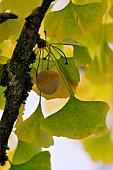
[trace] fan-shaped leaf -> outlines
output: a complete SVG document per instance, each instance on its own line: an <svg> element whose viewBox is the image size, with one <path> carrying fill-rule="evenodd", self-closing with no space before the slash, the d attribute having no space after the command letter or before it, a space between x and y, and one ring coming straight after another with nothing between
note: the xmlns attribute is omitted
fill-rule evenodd
<svg viewBox="0 0 113 170"><path fill-rule="evenodd" d="M10 35L11 36L14 35L18 38L22 28L24 21L25 20L19 19L15 20L9 20L1 24L0 25L0 34L1 32L0 37L0 43L3 41L8 39Z"/></svg>
<svg viewBox="0 0 113 170"><path fill-rule="evenodd" d="M113 58L113 51L109 48L107 43L105 39L102 42L101 46L100 44L100 49L98 51L98 56L95 57L94 60L91 65L87 68L86 75L89 80L95 83L102 83L107 82L112 79L113 67L112 68Z"/></svg>
<svg viewBox="0 0 113 170"><path fill-rule="evenodd" d="M81 67L79 66L86 67L87 64L91 64L92 60L88 50L86 46L74 46L74 52L75 62L76 66Z"/></svg>
<svg viewBox="0 0 113 170"><path fill-rule="evenodd" d="M48 151L44 151L46 152L41 152L30 159L28 162L17 165L11 164L11 168L8 170L31 170L29 169L36 170L51 170L50 159L50 155Z"/></svg>
<svg viewBox="0 0 113 170"><path fill-rule="evenodd" d="M76 97L71 97L67 103L62 109L55 113L49 116L42 122L41 127L42 129L47 131L49 133L54 136L62 136L74 139L81 139L95 133L96 133L101 127L104 131L106 126L105 123L106 119L106 115L109 109L108 105L106 103L99 101L81 101L75 98Z"/></svg>
<svg viewBox="0 0 113 170"><path fill-rule="evenodd" d="M77 85L75 84L78 83L80 80L79 71L75 64L74 57L71 57L67 58L67 65L65 62L64 57L61 56L59 60L58 61L62 69L66 76L73 85Z"/></svg>
<svg viewBox="0 0 113 170"><path fill-rule="evenodd" d="M41 109L41 105L39 104L38 108L36 110L31 116L18 126L18 128L17 128L15 133L16 133L19 139L20 140L30 143L34 143L34 144L39 146L40 147L48 147L52 145L53 145L53 140L51 136L52 135L49 135L44 131L40 129L40 124L43 120L44 119Z"/></svg>
<svg viewBox="0 0 113 170"><path fill-rule="evenodd" d="M35 0L30 1L32 0L27 0L26 4L25 1L21 0L17 1L19 0L3 0L1 4L1 5L4 10L8 10L7 9L14 13L14 14L18 14L17 15L25 18L26 17L31 13L34 8L36 8L36 7L41 5L42 0L37 0L39 1Z"/></svg>
<svg viewBox="0 0 113 170"><path fill-rule="evenodd" d="M107 79L106 81L106 77L102 69L101 68L101 64L98 59L96 55L92 63L87 69L85 74L88 79L94 83L100 83L98 84L103 83L109 80Z"/></svg>
<svg viewBox="0 0 113 170"><path fill-rule="evenodd" d="M38 146L33 144L34 143L29 143L22 141L19 140L18 143L18 145L14 154L13 160L13 164L20 164L26 162L31 159L34 155L38 154L41 150Z"/></svg>
<svg viewBox="0 0 113 170"><path fill-rule="evenodd" d="M85 149L90 155L92 157L93 161L97 161L102 160L104 164L108 164L113 163L113 142L111 138L109 133L107 133L101 136L95 137L95 136L88 138L84 140L83 139L83 144Z"/></svg>
<svg viewBox="0 0 113 170"><path fill-rule="evenodd" d="M6 64L8 59L9 58L3 57L5 56L0 55L0 64Z"/></svg>
<svg viewBox="0 0 113 170"><path fill-rule="evenodd" d="M59 11L56 11L48 13L45 18L45 30L47 31L47 35L52 38L54 38L59 41L61 41L65 38L69 37L70 38L76 39L78 41L83 40L84 36L89 35L89 33L93 31L97 25L98 26L101 23L102 17L106 10L106 4L97 2L98 3L93 3L82 5L76 5L71 2L65 7L65 8Z"/></svg>
<svg viewBox="0 0 113 170"><path fill-rule="evenodd" d="M88 48L82 44L70 38L66 38L65 40L64 38L64 42L69 44L73 46L74 52L73 50L74 61L77 67L83 66L81 67L86 67L87 64L91 64L92 61Z"/></svg>
<svg viewBox="0 0 113 170"><path fill-rule="evenodd" d="M23 117L22 117L24 113L25 105L21 105L20 109L19 110L19 114L17 118L17 120L15 126L17 129L18 127L23 121Z"/></svg>

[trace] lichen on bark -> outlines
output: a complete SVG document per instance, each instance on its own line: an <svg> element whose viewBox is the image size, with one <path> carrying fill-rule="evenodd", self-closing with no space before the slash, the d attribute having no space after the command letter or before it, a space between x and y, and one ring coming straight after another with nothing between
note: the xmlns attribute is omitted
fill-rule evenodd
<svg viewBox="0 0 113 170"><path fill-rule="evenodd" d="M0 164L3 166L7 160L7 155L6 150L8 149L7 145L9 137L11 133L14 123L16 120L19 113L19 109L22 103L24 103L28 95L28 92L31 90L32 86L30 74L29 75L30 70L29 65L35 61L35 55L33 55L33 48L38 41L36 40L40 40L40 37L38 33L41 23L50 5L54 0L43 0L42 4L41 6L36 8L25 20L26 20L23 28L19 38L18 40L11 59L9 63L8 63L4 66L0 66L0 70L2 75L0 80L1 80L2 85L6 86L7 87L5 92L6 102L3 115L0 122ZM3 75L6 74L8 79L4 79L7 78Z"/></svg>

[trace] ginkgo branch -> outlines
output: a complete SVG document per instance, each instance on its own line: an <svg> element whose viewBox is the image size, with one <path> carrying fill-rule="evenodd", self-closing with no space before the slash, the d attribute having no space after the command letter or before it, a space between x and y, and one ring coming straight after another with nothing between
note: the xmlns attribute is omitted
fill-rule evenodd
<svg viewBox="0 0 113 170"><path fill-rule="evenodd" d="M5 92L6 101L3 115L1 119L0 126L0 164L3 166L7 160L6 150L8 149L7 145L9 137L11 133L14 123L16 120L19 113L19 109L22 103L24 103L28 94L32 87L31 79L29 74L30 70L29 65L34 62L36 56L32 54L32 50L38 40L39 40L40 43L40 38L38 32L42 21L50 5L54 0L43 0L41 7L38 7L25 19L26 21L23 28L19 38L18 40L11 59L9 63L7 65L6 63L6 68L7 78L5 77L4 81L6 81L7 88Z"/></svg>
<svg viewBox="0 0 113 170"><path fill-rule="evenodd" d="M17 19L18 17L18 16L12 13L8 12L4 12L0 13L0 23L2 23L9 19Z"/></svg>

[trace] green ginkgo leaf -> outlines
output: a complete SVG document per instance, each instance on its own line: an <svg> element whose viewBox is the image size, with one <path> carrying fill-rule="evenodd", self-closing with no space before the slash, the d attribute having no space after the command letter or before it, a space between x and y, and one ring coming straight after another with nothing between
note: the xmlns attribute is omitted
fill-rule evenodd
<svg viewBox="0 0 113 170"><path fill-rule="evenodd" d="M15 127L18 128L19 126L23 121L23 116L25 108L25 105L22 104L19 110L19 114L16 121Z"/></svg>
<svg viewBox="0 0 113 170"><path fill-rule="evenodd" d="M85 73L86 76L91 82L101 84L105 82L107 82L109 77L106 77L106 76L103 71L101 66L103 66L101 64L103 63L100 63L98 58L96 55L92 63L88 68L87 66L87 69Z"/></svg>
<svg viewBox="0 0 113 170"><path fill-rule="evenodd" d="M36 170L51 170L50 159L50 155L48 151L44 151L46 152L41 152L33 157L27 162L17 165L13 164L11 164L11 168L8 170L31 170L29 169Z"/></svg>
<svg viewBox="0 0 113 170"><path fill-rule="evenodd" d="M24 22L24 20L20 19L15 19L17 20L11 19L13 20L8 20L5 22L1 24L0 25L0 34L1 32L0 37L0 43L4 41L5 40L7 40L10 36L15 35L16 38L18 38L22 29Z"/></svg>
<svg viewBox="0 0 113 170"><path fill-rule="evenodd" d="M53 145L53 141L52 136L47 133L47 132L40 129L40 125L44 118L44 117L41 110L41 106L39 103L39 105L35 112L28 118L22 123L19 125L15 132L19 139L20 140L30 143L34 143L34 144L39 146L40 147L48 147L52 145Z"/></svg>
<svg viewBox="0 0 113 170"><path fill-rule="evenodd" d="M37 0L39 1L35 0L30 1L32 0L27 0L27 3L24 2L26 1L21 0L17 1L19 0L3 0L1 4L1 5L4 10L8 10L7 9L11 11L12 13L17 14L17 15L25 18L26 17L32 12L32 10L38 6L40 6L42 2L42 0Z"/></svg>
<svg viewBox="0 0 113 170"><path fill-rule="evenodd" d="M99 2L103 2L105 0L80 0L82 1L78 0L70 0L76 4L81 4L81 5L90 3Z"/></svg>
<svg viewBox="0 0 113 170"><path fill-rule="evenodd" d="M70 38L66 38L65 40L64 38L64 43L66 43L73 46L73 50L74 62L75 63L77 67L81 67L79 66L85 67L90 64L91 64L92 60L92 59L89 52L88 48L81 43L78 42Z"/></svg>
<svg viewBox="0 0 113 170"><path fill-rule="evenodd" d="M62 136L74 139L81 139L86 137L92 134L97 133L98 129L105 130L106 124L105 125L106 119L106 115L109 109L109 107L107 103L99 101L81 101L72 96L63 108L57 112L45 118L41 125L41 128L49 133L54 136Z"/></svg>
<svg viewBox="0 0 113 170"><path fill-rule="evenodd" d="M57 39L55 40L61 41L65 38L70 37L68 38L72 38L78 41L84 40L83 39L84 37L88 35L101 23L103 14L105 13L107 7L105 3L101 3L97 2L98 3L93 3L82 5L76 5L71 2L65 7L65 8L59 11L53 11L47 14L45 18L45 30L47 31L47 35L52 38Z"/></svg>
<svg viewBox="0 0 113 170"><path fill-rule="evenodd" d="M41 150L38 146L33 144L34 143L29 143L22 141L20 141L19 139L18 144L13 157L13 164L20 164L26 162L32 158L32 157L40 152L41 152Z"/></svg>
<svg viewBox="0 0 113 170"><path fill-rule="evenodd" d="M108 164L113 163L113 141L111 137L110 138L110 133L106 133L106 134L97 137L93 136L89 138L87 138L83 140L83 144L85 149L90 155L94 162L95 161L101 161L99 160L103 161L104 164Z"/></svg>
<svg viewBox="0 0 113 170"><path fill-rule="evenodd" d="M113 59L113 52L108 45L108 44L105 39L103 39L100 45L100 48L98 50L98 55L96 56L95 57L93 61L89 67L87 67L86 73L86 77L91 81L94 83L101 83L99 84L103 83L108 82L111 80L112 80L113 66L112 67Z"/></svg>
<svg viewBox="0 0 113 170"><path fill-rule="evenodd" d="M76 66L81 67L79 66L86 67L87 64L91 64L92 60L88 50L86 46L79 46L75 45L74 47L74 51L73 54L75 58L75 62Z"/></svg>
<svg viewBox="0 0 113 170"><path fill-rule="evenodd" d="M110 11L110 14L113 19L113 6Z"/></svg>
<svg viewBox="0 0 113 170"><path fill-rule="evenodd" d="M5 87L0 86L0 109L2 109L3 111L5 104L5 100L6 100L4 96Z"/></svg>
<svg viewBox="0 0 113 170"><path fill-rule="evenodd" d="M8 60L9 59L4 56L0 55L0 64L6 64Z"/></svg>
<svg viewBox="0 0 113 170"><path fill-rule="evenodd" d="M106 30L106 33L102 33L105 35L102 35L106 38L107 42L109 42L113 43L113 23L111 21L110 23L102 25L103 26L103 30ZM99 32L100 34L100 29ZM99 35L99 34L98 33L98 35ZM94 36L95 36L95 35L94 34Z"/></svg>
<svg viewBox="0 0 113 170"><path fill-rule="evenodd" d="M108 42L113 43L113 22L107 22L109 23L101 24L97 29L96 27L95 31L93 31L90 38L92 38L90 41L90 43L88 43L88 46L92 44L89 44L93 42L94 41L98 46L98 42L99 44L102 40L102 38L106 39L107 42L110 43ZM96 47L95 49L93 45L93 47L96 51ZM100 33L101 31L101 35Z"/></svg>
<svg viewBox="0 0 113 170"><path fill-rule="evenodd" d="M72 57L67 58L67 63L66 65L64 57L61 56L59 60L58 61L58 62L60 65L64 73L71 83L74 85L80 81L80 78L79 71L75 64L75 59L76 58Z"/></svg>

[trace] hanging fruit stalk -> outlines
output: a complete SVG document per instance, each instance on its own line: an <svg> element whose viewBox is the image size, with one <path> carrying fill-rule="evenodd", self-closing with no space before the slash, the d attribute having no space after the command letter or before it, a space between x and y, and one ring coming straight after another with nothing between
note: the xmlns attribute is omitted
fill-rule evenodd
<svg viewBox="0 0 113 170"><path fill-rule="evenodd" d="M47 53L46 57L42 56L41 55L41 51L39 57L39 61L37 69L37 73L38 71L38 70L40 62L40 58L41 56L44 60L48 59L47 68L47 70L43 70L43 68L42 67L42 71L36 74L36 84L38 88L43 94L47 94L49 95L53 94L57 91L60 84L60 78L61 77L63 80L71 96L75 95L74 94L69 83L65 74L62 70L54 54L51 50L52 47L58 54L59 55L63 55L63 58L64 56L66 62L65 63L65 64L69 64L68 63L65 53L57 47L50 44L47 41L43 40L42 40L38 46L40 52L42 49L46 51ZM59 75L54 71L49 69L49 60L51 59L55 65L56 68L59 74ZM60 75L60 77L58 76Z"/></svg>

